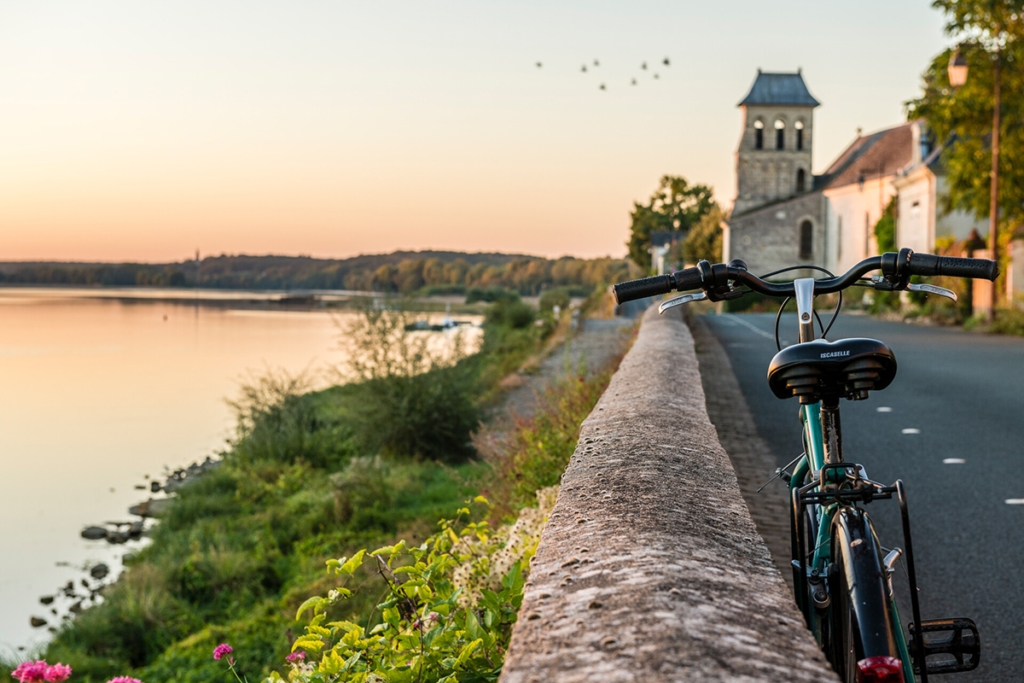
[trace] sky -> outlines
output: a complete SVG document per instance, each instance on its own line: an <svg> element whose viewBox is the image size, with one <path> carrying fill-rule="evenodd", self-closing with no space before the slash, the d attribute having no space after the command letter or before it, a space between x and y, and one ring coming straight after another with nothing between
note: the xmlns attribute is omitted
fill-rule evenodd
<svg viewBox="0 0 1024 683"><path fill-rule="evenodd" d="M815 111L814 170L820 173L857 134L898 124L930 58L952 42L942 34L943 16L925 0L644 1L607 3L596 0L322 2L318 1L0 0L0 260L167 261L223 253L267 253L338 257L408 248L587 256L624 255L632 203L648 199L664 173L711 185L724 205L735 195L734 153L742 124L738 103L758 71L801 71L820 107Z"/></svg>

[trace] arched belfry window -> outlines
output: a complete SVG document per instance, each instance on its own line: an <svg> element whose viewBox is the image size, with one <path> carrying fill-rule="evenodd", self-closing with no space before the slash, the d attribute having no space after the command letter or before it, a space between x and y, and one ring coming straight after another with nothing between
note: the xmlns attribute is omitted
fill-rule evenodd
<svg viewBox="0 0 1024 683"><path fill-rule="evenodd" d="M776 130L776 149L781 150L785 148L785 123L780 119L775 121L774 126Z"/></svg>
<svg viewBox="0 0 1024 683"><path fill-rule="evenodd" d="M796 192L799 193L805 192L806 180L806 174L803 168L798 169L796 176ZM798 133L800 132L798 129Z"/></svg>
<svg viewBox="0 0 1024 683"><path fill-rule="evenodd" d="M796 150L804 150L804 125L802 121L798 121L795 123L796 135Z"/></svg>
<svg viewBox="0 0 1024 683"><path fill-rule="evenodd" d="M812 258L813 246L813 226L810 220L804 220L799 227L799 259L806 260Z"/></svg>
<svg viewBox="0 0 1024 683"><path fill-rule="evenodd" d="M764 141L764 123L760 120L754 121L755 135L755 149L763 149Z"/></svg>

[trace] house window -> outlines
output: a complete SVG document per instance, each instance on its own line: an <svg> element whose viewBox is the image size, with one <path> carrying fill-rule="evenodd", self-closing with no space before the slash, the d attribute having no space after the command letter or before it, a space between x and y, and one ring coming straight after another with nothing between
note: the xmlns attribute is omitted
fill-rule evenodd
<svg viewBox="0 0 1024 683"><path fill-rule="evenodd" d="M796 150L804 150L804 145L803 140L804 126L802 121L798 121L795 123L796 135Z"/></svg>
<svg viewBox="0 0 1024 683"><path fill-rule="evenodd" d="M805 191L806 175L804 169L798 169L796 177L796 192L801 193Z"/></svg>
<svg viewBox="0 0 1024 683"><path fill-rule="evenodd" d="M776 130L776 149L780 150L785 148L785 123L781 120L776 120L774 126Z"/></svg>
<svg viewBox="0 0 1024 683"><path fill-rule="evenodd" d="M759 120L754 122L755 132L755 149L763 149L763 144L764 140L763 133L763 129L764 125L762 121Z"/></svg>
<svg viewBox="0 0 1024 683"><path fill-rule="evenodd" d="M805 220L800 224L799 231L799 259L806 260L811 258L813 249L813 225L809 220Z"/></svg>

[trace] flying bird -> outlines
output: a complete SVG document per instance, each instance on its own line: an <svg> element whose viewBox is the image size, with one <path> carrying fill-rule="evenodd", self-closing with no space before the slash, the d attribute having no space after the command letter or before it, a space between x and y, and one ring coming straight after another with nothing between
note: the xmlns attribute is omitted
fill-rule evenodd
<svg viewBox="0 0 1024 683"><path fill-rule="evenodd" d="M599 87L600 90L606 90L606 86L603 82Z"/></svg>
<svg viewBox="0 0 1024 683"><path fill-rule="evenodd" d="M653 75L654 79L659 79L660 77L658 73L654 73Z"/></svg>
<svg viewBox="0 0 1024 683"><path fill-rule="evenodd" d="M641 64L641 68L644 70L648 69L647 68L647 64L648 63L644 62Z"/></svg>
<svg viewBox="0 0 1024 683"><path fill-rule="evenodd" d="M634 79L632 79L631 84L632 85L634 86L637 85L637 81L634 77Z"/></svg>
<svg viewBox="0 0 1024 683"><path fill-rule="evenodd" d="M586 73L587 71L587 67L585 63L581 68L581 72Z"/></svg>
<svg viewBox="0 0 1024 683"><path fill-rule="evenodd" d="M541 68L542 66L542 62L538 62L540 61L536 62L536 66L537 68Z"/></svg>
<svg viewBox="0 0 1024 683"><path fill-rule="evenodd" d="M599 60L595 59L593 63L595 67L596 66L600 66Z"/></svg>
<svg viewBox="0 0 1024 683"><path fill-rule="evenodd" d="M663 64L666 66L670 66L670 61L668 57L667 57L663 59Z"/></svg>

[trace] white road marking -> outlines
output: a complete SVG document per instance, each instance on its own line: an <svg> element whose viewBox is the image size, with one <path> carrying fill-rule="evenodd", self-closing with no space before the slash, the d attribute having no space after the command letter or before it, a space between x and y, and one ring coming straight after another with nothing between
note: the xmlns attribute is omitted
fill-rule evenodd
<svg viewBox="0 0 1024 683"><path fill-rule="evenodd" d="M902 430L903 435L904 434L920 434L920 430L915 428L906 428Z"/></svg>
<svg viewBox="0 0 1024 683"><path fill-rule="evenodd" d="M957 458L947 458L943 460L943 464L965 464L965 459Z"/></svg>
<svg viewBox="0 0 1024 683"><path fill-rule="evenodd" d="M1024 499L1006 499L1005 502L1006 504L1015 505L1024 505Z"/></svg>
<svg viewBox="0 0 1024 683"><path fill-rule="evenodd" d="M881 406L876 408L876 411L880 413L891 413L893 408L885 406Z"/></svg>
<svg viewBox="0 0 1024 683"><path fill-rule="evenodd" d="M734 314L725 314L723 318L731 320L744 326L761 336L767 339L774 340L774 335L764 331L749 322Z"/></svg>

